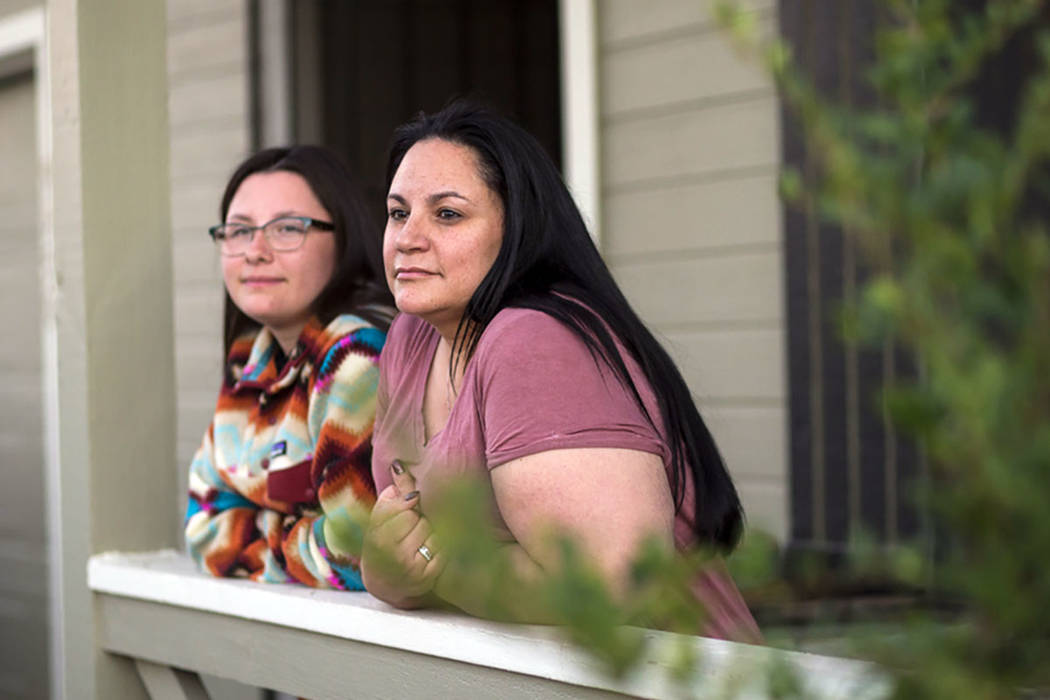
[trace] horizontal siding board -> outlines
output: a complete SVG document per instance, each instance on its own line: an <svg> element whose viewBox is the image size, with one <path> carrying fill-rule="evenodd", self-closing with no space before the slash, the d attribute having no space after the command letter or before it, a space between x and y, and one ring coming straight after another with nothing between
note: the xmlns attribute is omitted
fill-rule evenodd
<svg viewBox="0 0 1050 700"><path fill-rule="evenodd" d="M201 26L222 17L241 17L247 12L246 4L247 0L168 0L167 7L167 15L169 27L169 33L187 26Z"/></svg>
<svg viewBox="0 0 1050 700"><path fill-rule="evenodd" d="M666 343L695 395L707 398L784 398L786 385L783 362L784 344L781 330L747 330L666 334Z"/></svg>
<svg viewBox="0 0 1050 700"><path fill-rule="evenodd" d="M229 116L220 118L214 118L203 121L196 121L175 125L171 125L169 130L172 137L181 137L185 134L199 132L219 131L241 127L248 135L248 113L246 109L242 114L233 113Z"/></svg>
<svg viewBox="0 0 1050 700"><path fill-rule="evenodd" d="M198 441L201 433L210 420L221 378L222 365L221 336L218 332L193 336L180 329L182 336L176 345L179 361L176 374L176 385L179 396L179 437L192 436ZM217 322L221 314L210 314ZM183 455L182 461L188 464L188 455Z"/></svg>
<svg viewBox="0 0 1050 700"><path fill-rule="evenodd" d="M39 393L41 384L40 371L39 334L40 300L41 285L35 255L29 255L24 249L17 255L2 257L0 264L0 316L9 334L3 343L7 346L0 352L2 360L1 371L5 368L16 368L20 370L32 370L35 377L35 391ZM14 338L11 330L17 328L33 332L31 337ZM23 241L24 247L35 251L36 240Z"/></svg>
<svg viewBox="0 0 1050 700"><path fill-rule="evenodd" d="M228 19L203 23L198 26L184 26L181 31L174 31L169 34L167 51L169 77L182 77L184 73L201 70L214 70L216 66L243 65L248 55L247 36L242 18L232 13Z"/></svg>
<svg viewBox="0 0 1050 700"><path fill-rule="evenodd" d="M210 413L215 407L219 390L221 364L215 361L215 371L211 390L194 389L185 391L183 396L186 407L194 411L206 413L210 421ZM207 420L200 423L188 426L179 434L187 436L193 444L191 449L196 449L207 426Z"/></svg>
<svg viewBox="0 0 1050 700"><path fill-rule="evenodd" d="M686 26L706 26L714 24L714 10L715 0L600 0L598 7L599 25L602 43L606 44L635 39L649 35L671 32ZM773 0L744 0L741 5L755 9L773 7Z"/></svg>
<svg viewBox="0 0 1050 700"><path fill-rule="evenodd" d="M215 389L207 400L202 396L195 396L183 406L184 416L180 422L177 438L179 453L186 456L180 466L180 474L186 471L193 455L200 446L204 435L210 423L215 406L218 392L218 378L214 383Z"/></svg>
<svg viewBox="0 0 1050 700"><path fill-rule="evenodd" d="M213 127L206 130L173 130L171 140L171 178L176 181L204 176L216 182L220 189L239 161L246 157L249 150L248 135L241 120L223 126Z"/></svg>
<svg viewBox="0 0 1050 700"><path fill-rule="evenodd" d="M15 236L24 235L36 236L37 217L35 213L35 194L14 196L4 196L4 193L0 193L0 210L3 214L4 218L0 226L0 247L7 254L12 254L19 245L10 239ZM31 203L30 207L25 206L27 202Z"/></svg>
<svg viewBox="0 0 1050 700"><path fill-rule="evenodd" d="M713 435L733 478L746 478L787 481L786 434L786 409L782 406L770 407L702 407L702 415Z"/></svg>
<svg viewBox="0 0 1050 700"><path fill-rule="evenodd" d="M20 375L18 383L10 382L12 372L6 369L0 377L5 383L4 398L9 407L3 411L3 428L0 432L0 444L5 448L0 463L3 469L2 485L13 495L18 495L0 510L0 521L14 528L24 524L28 536L36 537L36 531L30 524L42 519L43 494L42 476L44 458L42 452L42 410L40 401L41 387L39 368L28 367L17 370ZM17 513L32 517L28 523L12 516ZM0 535L12 532L0 529ZM30 491L29 486L37 486L36 490ZM31 511L22 510L31 506Z"/></svg>
<svg viewBox="0 0 1050 700"><path fill-rule="evenodd" d="M181 268L177 280L180 295L201 295L222 298L221 289L222 281L221 264L218 252L206 233L206 225L202 224L187 230L182 230L176 234L177 240L173 247L175 264Z"/></svg>
<svg viewBox="0 0 1050 700"><path fill-rule="evenodd" d="M780 295L781 277L779 250L763 253L666 262L615 265L613 272L629 300L647 324L658 327L663 324L699 323L717 321L777 321L782 315Z"/></svg>
<svg viewBox="0 0 1050 700"><path fill-rule="evenodd" d="M211 270L198 279L221 279L221 271L219 254L210 236L208 229L219 220L218 211L218 206L216 202L215 212L210 212L210 216L197 216L194 221L185 221L183 226L173 229L173 252L176 257L176 262L189 263L195 266L201 265L202 257L207 264L202 269ZM185 279L195 279L198 277L191 277Z"/></svg>
<svg viewBox="0 0 1050 700"><path fill-rule="evenodd" d="M181 366L182 370L176 374L181 398L188 398L198 395L211 397L207 403L209 410L214 407L214 403L221 381L222 364L221 360L222 350L220 336L216 334L214 338L187 338L178 344L178 350L184 361ZM210 414L204 417L204 424L210 419ZM198 414L189 414L191 417Z"/></svg>
<svg viewBox="0 0 1050 700"><path fill-rule="evenodd" d="M607 117L634 110L671 105L736 93L772 87L771 80L758 62L741 56L734 48L727 33L719 31L709 31L696 35L675 38L671 40L608 52L603 59L601 92L603 112ZM763 25L769 32L770 22L764 21Z"/></svg>
<svg viewBox="0 0 1050 700"><path fill-rule="evenodd" d="M248 82L244 74L235 73L208 77L188 82L174 84L170 86L169 102L169 113L170 123L173 128L188 124L213 122L219 120L247 119L249 102L248 91Z"/></svg>
<svg viewBox="0 0 1050 700"><path fill-rule="evenodd" d="M703 109L608 124L604 130L603 165L605 186L613 188L641 181L694 175L730 169L772 165L779 161L778 127L775 98L771 96L739 103L722 104Z"/></svg>
<svg viewBox="0 0 1050 700"><path fill-rule="evenodd" d="M191 377L186 377L189 381L179 387L181 404L186 420L179 424L178 439L188 439L195 444L199 444L201 437L211 418L216 405L221 379L221 363L202 356L200 360L202 367ZM212 365L213 372L208 372L206 365ZM205 383L209 383L209 388L202 388ZM211 382L204 382L210 378Z"/></svg>
<svg viewBox="0 0 1050 700"><path fill-rule="evenodd" d="M36 542L0 542L0 597L17 599L27 603L29 607L38 608L37 612L42 617L46 617L46 611L37 604L47 599L47 586L42 584L47 580L47 568L45 540L42 533Z"/></svg>
<svg viewBox="0 0 1050 700"><path fill-rule="evenodd" d="M196 429L187 431L185 435L180 435L177 443L177 447L180 454L186 454L191 455L191 459L201 445L204 433L207 429L207 424ZM180 464L180 473L188 471L189 460L184 464ZM188 484L188 475L180 479L180 484Z"/></svg>
<svg viewBox="0 0 1050 700"><path fill-rule="evenodd" d="M184 293L176 311L175 322L181 336L185 337L184 349L196 348L203 343L213 343L211 350L218 357L221 353L222 303L221 282L214 285L209 285L208 289L196 290L192 293Z"/></svg>
<svg viewBox="0 0 1050 700"><path fill-rule="evenodd" d="M4 411L4 443L10 447L4 450L2 483L6 494L0 504L0 533L9 538L18 538L31 546L43 548L45 543L44 502L42 476L44 469L44 460L42 452L42 430L38 387L33 393L5 393L5 402L10 402L11 408Z"/></svg>
<svg viewBox="0 0 1050 700"><path fill-rule="evenodd" d="M776 176L771 173L709 182L677 184L653 190L629 191L609 193L604 200L602 240L603 252L611 257L660 252L693 251L734 245L763 243L776 244L780 241L780 205L776 189Z"/></svg>
<svg viewBox="0 0 1050 700"><path fill-rule="evenodd" d="M763 479L735 478L735 483L744 508L748 527L764 531L783 541L787 539L788 529L787 492L781 483L773 482Z"/></svg>
<svg viewBox="0 0 1050 700"><path fill-rule="evenodd" d="M181 374L185 376L205 376L207 381L201 386L209 391L217 391L219 378L218 366L222 360L221 324L222 326L221 306L213 308L197 307L203 309L200 313L209 315L215 322L211 323L208 318L197 327L193 333L183 332L178 340L180 351L187 362L186 369Z"/></svg>
<svg viewBox="0 0 1050 700"><path fill-rule="evenodd" d="M187 459L180 466L180 474L182 481L186 481L189 464L196 452L200 448L204 436L209 426L211 413L215 407L215 403L213 402L207 406L208 420L202 421L187 420L185 429L180 431L177 444L180 453L187 455Z"/></svg>
<svg viewBox="0 0 1050 700"><path fill-rule="evenodd" d="M46 663L41 663L48 649L48 621L47 616L33 611L41 608L39 601L32 601L32 605L21 609L17 614L9 616L0 611L0 648L5 652L0 658L0 696L8 700L35 700L48 696L48 679ZM33 668L32 674L26 671Z"/></svg>
<svg viewBox="0 0 1050 700"><path fill-rule="evenodd" d="M176 277L179 290L194 290L201 287L215 288L216 283L222 283L221 260L220 255L208 232L208 227L217 222L217 215L205 220L201 220L195 224L173 231L173 253L175 264L181 268Z"/></svg>
<svg viewBox="0 0 1050 700"><path fill-rule="evenodd" d="M205 236L207 227L217 222L219 215L219 205L225 180L217 177L209 177L193 183L173 187L172 198L172 224L174 236L178 237L183 230L196 227Z"/></svg>

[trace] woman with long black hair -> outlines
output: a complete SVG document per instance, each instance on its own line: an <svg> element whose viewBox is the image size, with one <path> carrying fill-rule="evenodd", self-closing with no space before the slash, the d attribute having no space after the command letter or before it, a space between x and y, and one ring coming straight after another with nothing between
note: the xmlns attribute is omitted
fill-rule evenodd
<svg viewBox="0 0 1050 700"><path fill-rule="evenodd" d="M380 495L365 537L362 571L367 590L395 606L409 608L444 600L470 613L485 614L482 601L472 600L443 573L445 562L426 515L438 483L457 474L481 476L492 489L499 535L522 576L537 577L558 564L543 537L551 525L574 536L613 585L623 585L631 558L645 538L654 536L679 549L702 545L728 553L741 535L743 514L733 483L674 363L632 310L600 256L556 168L535 139L511 121L461 101L398 128L388 163L388 215L383 248L386 277L401 315L394 321L382 359L372 471ZM724 570L715 563L697 590L708 607L705 634L742 639L758 638L754 622Z"/></svg>

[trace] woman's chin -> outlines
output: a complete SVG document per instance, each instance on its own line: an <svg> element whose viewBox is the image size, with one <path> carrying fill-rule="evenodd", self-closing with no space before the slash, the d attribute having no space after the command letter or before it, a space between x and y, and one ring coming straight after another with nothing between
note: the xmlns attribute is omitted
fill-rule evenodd
<svg viewBox="0 0 1050 700"><path fill-rule="evenodd" d="M271 309L262 309L251 306L238 307L243 313L254 321L264 326L269 326L274 323L279 323L280 319L280 314L275 314Z"/></svg>
<svg viewBox="0 0 1050 700"><path fill-rule="evenodd" d="M272 309L264 309L242 308L241 310L250 318L257 323L272 330L277 330L293 324L293 321L289 315Z"/></svg>
<svg viewBox="0 0 1050 700"><path fill-rule="evenodd" d="M417 317L437 327L448 324L446 322L448 314L444 313L440 310L436 310L431 307L422 305L412 305L408 304L403 307L399 305L398 310L403 313Z"/></svg>
<svg viewBox="0 0 1050 700"><path fill-rule="evenodd" d="M410 297L395 297L395 304L398 310L403 313L424 318L433 310L430 304L423 303Z"/></svg>

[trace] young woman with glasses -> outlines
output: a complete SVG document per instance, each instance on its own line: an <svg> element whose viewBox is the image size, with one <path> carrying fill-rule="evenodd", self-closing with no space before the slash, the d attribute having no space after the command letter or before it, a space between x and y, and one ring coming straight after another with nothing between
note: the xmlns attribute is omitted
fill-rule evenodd
<svg viewBox="0 0 1050 700"><path fill-rule="evenodd" d="M225 285L224 376L213 420L191 465L185 533L188 550L201 568L217 576L241 576L268 582L297 581L311 586L362 589L356 554L361 551L358 524L374 503L375 493L370 467L378 357L392 313L380 266L380 239L346 167L332 152L316 146L267 149L245 160L232 175L221 200L221 223L209 229L220 254Z"/></svg>
<svg viewBox="0 0 1050 700"><path fill-rule="evenodd" d="M503 552L524 579L536 580L559 566L559 551L544 538L550 526L574 536L616 589L626 588L631 560L646 537L683 549L700 546L727 553L743 531L743 512L731 478L676 366L630 307L601 258L559 173L538 142L514 123L468 104L458 103L403 126L395 134L388 166L388 216L383 247L386 276L399 311L382 357L372 473L380 493L364 538L363 579L370 593L400 608L448 604L484 616L493 591L477 590L476 578L446 562L429 522L443 481L462 475L478 477L492 498L493 528ZM695 590L708 612L700 627L706 635L754 641L760 638L755 622L717 557L698 577ZM531 610L515 610L516 590L504 590L502 612L523 621L539 621Z"/></svg>

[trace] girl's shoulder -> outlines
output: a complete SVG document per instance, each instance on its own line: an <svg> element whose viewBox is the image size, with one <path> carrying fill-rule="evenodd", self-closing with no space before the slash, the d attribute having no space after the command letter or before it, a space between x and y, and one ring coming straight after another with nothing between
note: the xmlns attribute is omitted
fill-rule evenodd
<svg viewBox="0 0 1050 700"><path fill-rule="evenodd" d="M358 346L362 349L369 349L378 355L386 343L387 334L365 319L353 314L342 314L337 316L325 327L317 344L322 357L329 354L337 348L352 345Z"/></svg>
<svg viewBox="0 0 1050 700"><path fill-rule="evenodd" d="M385 336L384 332L374 326L371 322L360 316L348 313L336 316L324 329L324 335L331 338L341 337L364 330L371 332L373 331Z"/></svg>

